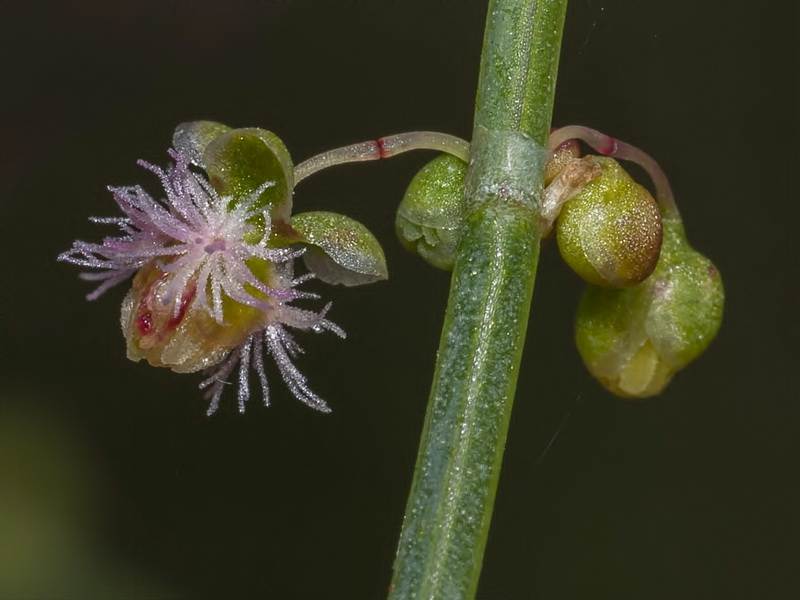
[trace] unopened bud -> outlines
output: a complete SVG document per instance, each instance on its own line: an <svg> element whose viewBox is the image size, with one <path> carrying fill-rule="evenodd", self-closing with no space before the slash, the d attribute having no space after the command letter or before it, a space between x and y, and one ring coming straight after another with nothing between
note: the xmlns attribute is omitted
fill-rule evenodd
<svg viewBox="0 0 800 600"><path fill-rule="evenodd" d="M557 238L561 255L574 271L587 281L595 285L619 288L630 286L643 281L653 272L658 261L662 238L662 226L658 206L648 191L631 179L615 160L605 157L593 157L602 169L602 174L585 185L582 190L564 204L557 222Z"/></svg>
<svg viewBox="0 0 800 600"><path fill-rule="evenodd" d="M620 396L644 398L660 393L675 373L700 355L715 337L721 323L724 300L724 291L719 273L711 261L688 245L680 220L664 219L664 242L659 262L654 272L644 283L625 289L613 289L590 285L581 300L576 321L576 340L578 349L589 371L609 390Z"/></svg>
<svg viewBox="0 0 800 600"><path fill-rule="evenodd" d="M398 209L396 220L396 230L401 243L410 251L418 254L431 265L446 270L452 269L455 260L456 250L463 219L461 210L467 167L466 163L452 155L443 154L430 162L419 171L412 180Z"/></svg>

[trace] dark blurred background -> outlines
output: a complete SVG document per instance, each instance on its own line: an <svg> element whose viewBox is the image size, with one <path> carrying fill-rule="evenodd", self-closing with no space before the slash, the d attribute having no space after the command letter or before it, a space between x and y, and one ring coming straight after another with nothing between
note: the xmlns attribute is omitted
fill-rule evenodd
<svg viewBox="0 0 800 600"><path fill-rule="evenodd" d="M106 185L142 184L155 194L157 180L134 163L140 158L165 165L173 127L184 120L208 119L275 130L298 161L331 147L409 130L432 129L469 138L486 1L53 1L4 1L0 33L3 82L0 97L0 237L2 417L0 421L0 598L384 598L421 429L449 279L402 250L393 232L394 211L411 176L432 156L426 153L325 171L300 185L294 199L298 208L342 211L366 224L385 245L391 281L355 289L320 288L349 337L300 336L307 349L300 366L335 411L319 415L293 399L272 371L273 403L267 410L254 401L242 417L231 399L209 419L194 377L126 361L118 314L124 289L115 289L95 303L84 302L91 285L77 280L77 268L54 261L76 239L97 240L110 231L86 219L117 214ZM798 597L797 439L798 366L797 5L611 0L573 0L568 9L554 124L586 124L640 146L657 158L670 175L691 241L718 265L728 290L725 321L714 345L654 402L623 402L607 394L587 375L572 343L572 318L582 287L551 245L543 253L526 351L480 589L481 600L737 599Z"/></svg>

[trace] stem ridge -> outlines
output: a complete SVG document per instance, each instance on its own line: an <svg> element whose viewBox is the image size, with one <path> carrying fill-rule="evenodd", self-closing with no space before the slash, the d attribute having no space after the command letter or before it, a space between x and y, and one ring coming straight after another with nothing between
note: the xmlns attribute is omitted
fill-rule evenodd
<svg viewBox="0 0 800 600"><path fill-rule="evenodd" d="M398 598L467 598L474 593L483 552L490 516L486 509L493 501L514 389L505 377L496 377L497 373L509 374L515 381L522 340L515 332L528 321L524 302L532 294L533 278L508 278L509 256L526 262L517 266L527 267L533 273L538 255L538 242L533 219L509 218L506 211L492 207L479 210L470 220L477 226L466 228L464 243L468 248L456 269L448 312L455 314L451 326L443 335L432 397L437 401L430 407L423 436L425 443L418 462L419 471L411 494L419 499L406 517L404 536L405 557L398 556L396 568L402 564L409 578L396 582L395 593ZM405 588L408 583L422 586L415 594ZM460 576L454 565L468 567Z"/></svg>
<svg viewBox="0 0 800 600"><path fill-rule="evenodd" d="M490 522L526 330L539 252L541 199L560 43L567 0L493 0L489 7L463 209L465 218L457 252L437 363L417 463L395 563L390 599L469 600L475 596Z"/></svg>

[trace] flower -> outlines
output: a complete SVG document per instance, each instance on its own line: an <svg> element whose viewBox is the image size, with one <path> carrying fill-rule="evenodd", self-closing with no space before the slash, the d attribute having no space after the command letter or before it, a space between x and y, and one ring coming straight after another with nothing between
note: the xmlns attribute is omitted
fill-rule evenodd
<svg viewBox="0 0 800 600"><path fill-rule="evenodd" d="M111 287L133 277L132 286L122 305L121 323L127 342L127 357L181 372L207 372L200 388L208 388L209 415L217 409L228 378L238 366L238 405L242 413L250 396L249 371L256 371L266 405L270 401L263 353L272 357L291 394L306 404L325 413L331 409L310 388L293 361L302 351L289 330L331 331L343 338L344 331L325 317L331 304L316 312L292 305L293 301L319 298L297 287L317 274L321 280L353 285L385 277L385 260L377 242L362 225L333 213L309 213L297 216L298 229L291 225L291 159L275 135L258 129L232 130L218 123L198 122L178 126L174 140L177 150L168 151L175 164L168 171L140 160L139 164L159 177L166 196L158 201L138 186L109 188L125 217L91 219L97 223L117 225L122 234L96 243L77 241L57 259L98 271L80 274L82 278L101 282L87 297L93 301ZM312 272L296 278L294 274L294 259L303 257ZM194 171L194 166L205 170L209 179Z"/></svg>

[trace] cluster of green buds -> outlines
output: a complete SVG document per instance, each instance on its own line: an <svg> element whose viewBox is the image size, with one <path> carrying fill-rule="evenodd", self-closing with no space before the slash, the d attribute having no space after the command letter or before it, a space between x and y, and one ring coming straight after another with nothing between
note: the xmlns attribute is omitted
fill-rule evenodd
<svg viewBox="0 0 800 600"><path fill-rule="evenodd" d="M700 355L715 337L722 320L724 293L720 274L712 262L689 244L668 180L655 160L640 149L585 127L571 126L557 130L551 137L551 148L567 140L580 139L608 158L596 158L603 163L603 174L565 204L557 226L559 248L569 263L577 255L575 270L590 283L579 305L576 321L576 344L587 368L609 390L623 397L645 398L660 393L675 374ZM635 162L645 169L653 181L656 199L624 173L613 157ZM639 273L633 277L595 276L585 264L598 265L594 257L599 252L609 252L619 266L616 272ZM593 212L593 207L607 205L628 206L627 215L610 210L611 217ZM594 228L598 233L598 238L584 240L574 234L583 227ZM660 222L657 227L651 214L656 205ZM615 225L619 225L621 233L614 235Z"/></svg>
<svg viewBox="0 0 800 600"><path fill-rule="evenodd" d="M676 372L700 355L714 338L721 322L724 296L720 274L713 264L689 245L668 181L657 163L643 151L586 127L570 126L553 131L550 138L551 157L547 165L541 205L541 230L546 234L554 229L562 258L588 285L579 305L575 328L578 350L589 371L606 388L619 396L642 398L660 393ZM411 182L397 212L396 229L402 244L435 267L452 270L463 220L462 205L467 169L467 156L452 151L424 165ZM655 198L623 169L616 158L637 162L651 176L656 192ZM595 149L601 156L580 156L578 139Z"/></svg>

